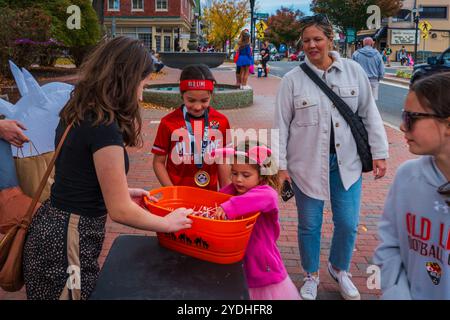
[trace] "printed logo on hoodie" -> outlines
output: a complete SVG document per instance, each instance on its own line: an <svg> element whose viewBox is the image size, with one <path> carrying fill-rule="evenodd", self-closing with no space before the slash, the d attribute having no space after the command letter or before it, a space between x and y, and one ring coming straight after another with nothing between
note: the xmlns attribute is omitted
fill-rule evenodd
<svg viewBox="0 0 450 320"><path fill-rule="evenodd" d="M442 270L439 264L435 262L427 262L426 265L426 267L428 274L430 277L434 285L438 285L439 284L442 272Z"/></svg>

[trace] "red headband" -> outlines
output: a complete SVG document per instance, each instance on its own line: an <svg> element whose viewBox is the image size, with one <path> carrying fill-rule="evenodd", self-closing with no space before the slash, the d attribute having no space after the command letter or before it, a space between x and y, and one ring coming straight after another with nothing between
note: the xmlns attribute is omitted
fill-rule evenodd
<svg viewBox="0 0 450 320"><path fill-rule="evenodd" d="M210 80L184 80L180 81L180 91L182 92L190 90L202 90L213 91L214 87L214 82Z"/></svg>

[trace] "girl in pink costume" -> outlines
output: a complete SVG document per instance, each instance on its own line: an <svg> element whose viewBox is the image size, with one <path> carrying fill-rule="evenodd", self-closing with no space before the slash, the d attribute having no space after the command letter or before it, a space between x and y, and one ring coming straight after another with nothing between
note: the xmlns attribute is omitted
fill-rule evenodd
<svg viewBox="0 0 450 320"><path fill-rule="evenodd" d="M288 275L276 243L280 233L278 198L279 183L277 171L274 167L274 161L270 160L271 150L263 146L250 146L248 142L236 149L230 148L216 149L212 156L223 159L224 155L232 157L232 183L219 191L234 195L231 199L221 204L217 211L216 216L220 219L236 219L261 212L254 226L247 248L244 260L244 267L251 300L299 300L300 296L296 287Z"/></svg>

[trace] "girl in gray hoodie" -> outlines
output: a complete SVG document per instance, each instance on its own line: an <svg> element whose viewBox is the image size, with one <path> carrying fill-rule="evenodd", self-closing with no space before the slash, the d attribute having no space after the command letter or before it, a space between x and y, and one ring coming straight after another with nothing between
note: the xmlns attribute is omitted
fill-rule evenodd
<svg viewBox="0 0 450 320"><path fill-rule="evenodd" d="M450 73L442 73L427 77L412 84L406 100L401 128L411 153L422 156L417 159L408 161L399 168L386 200L384 211L379 227L379 235L381 242L375 253L374 262L381 266L381 279L382 299L450 299L450 144Z"/></svg>

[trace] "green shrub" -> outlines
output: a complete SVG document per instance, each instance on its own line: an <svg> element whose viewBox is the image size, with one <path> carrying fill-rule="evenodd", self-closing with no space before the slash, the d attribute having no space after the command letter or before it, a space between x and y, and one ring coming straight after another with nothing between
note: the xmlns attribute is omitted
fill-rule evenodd
<svg viewBox="0 0 450 320"><path fill-rule="evenodd" d="M55 50L58 46L56 41L50 40L51 18L42 9L36 8L27 8L21 9L5 7L0 11L0 49L0 72L10 77L8 60L12 60L21 67L28 67L33 63L40 63L41 57L51 57L51 50Z"/></svg>

